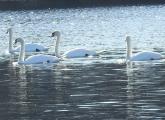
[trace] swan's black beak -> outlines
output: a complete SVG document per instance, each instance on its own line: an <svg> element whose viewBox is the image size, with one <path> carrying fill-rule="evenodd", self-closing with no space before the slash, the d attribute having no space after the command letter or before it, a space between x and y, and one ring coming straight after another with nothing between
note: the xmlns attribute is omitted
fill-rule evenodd
<svg viewBox="0 0 165 120"><path fill-rule="evenodd" d="M6 34L8 34L10 32L7 30Z"/></svg>
<svg viewBox="0 0 165 120"><path fill-rule="evenodd" d="M49 37L54 37L54 36L53 32L50 36L46 36Z"/></svg>
<svg viewBox="0 0 165 120"><path fill-rule="evenodd" d="M54 37L54 36L53 32L52 35L49 37Z"/></svg>
<svg viewBox="0 0 165 120"><path fill-rule="evenodd" d="M15 42L14 41L13 46L16 46L17 42Z"/></svg>
<svg viewBox="0 0 165 120"><path fill-rule="evenodd" d="M55 37L56 33L57 32L53 32L51 35L51 37Z"/></svg>

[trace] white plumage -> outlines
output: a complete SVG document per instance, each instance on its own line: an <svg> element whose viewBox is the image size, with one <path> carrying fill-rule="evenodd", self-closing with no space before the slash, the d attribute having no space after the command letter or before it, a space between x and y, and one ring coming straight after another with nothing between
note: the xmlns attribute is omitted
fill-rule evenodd
<svg viewBox="0 0 165 120"><path fill-rule="evenodd" d="M132 61L144 61L155 60L159 60L163 58L161 54L157 52L147 51L140 52L132 55L131 40L130 36L128 36L126 37L127 47L127 60Z"/></svg>
<svg viewBox="0 0 165 120"><path fill-rule="evenodd" d="M55 57L57 56L45 55L40 54L38 55L34 55L29 57L25 60L24 61L20 61L19 64L39 64L50 63L54 63L59 62L59 58Z"/></svg>
<svg viewBox="0 0 165 120"><path fill-rule="evenodd" d="M46 51L49 49L47 48L46 48L43 46L36 43L29 43L25 44L25 52L35 52ZM12 51L16 52L20 52L21 46L17 47Z"/></svg>
<svg viewBox="0 0 165 120"><path fill-rule="evenodd" d="M132 61L141 61L154 60L159 60L163 57L162 56L160 53L148 51L142 51L144 52L140 52L133 55L130 59Z"/></svg>
<svg viewBox="0 0 165 120"><path fill-rule="evenodd" d="M83 48L75 48L77 49L73 49L64 53L62 56L62 57L71 58L78 58L82 57L95 56L96 54L96 52L94 51ZM55 36L57 37L56 44L55 55L59 57L60 57L58 49L59 45L60 37L61 35L59 31L56 31L52 33L52 37L56 37Z"/></svg>
<svg viewBox="0 0 165 120"><path fill-rule="evenodd" d="M37 52L44 51L48 51L48 48L42 45L35 43L26 43L25 46L25 52ZM9 52L12 53L16 52L20 52L21 46L19 46L15 48L13 48L13 39L12 41L13 37L12 39L13 33L12 27L11 29L10 27L7 31L9 34Z"/></svg>
<svg viewBox="0 0 165 120"><path fill-rule="evenodd" d="M64 53L63 57L70 58L74 58L85 57L92 56L96 55L96 52L94 51L89 50L80 48L76 48L78 49L75 49L68 51Z"/></svg>
<svg viewBox="0 0 165 120"><path fill-rule="evenodd" d="M33 55L29 57L26 59L24 59L25 55L25 53L24 49L25 51L24 40L20 38L18 38L15 40L15 44L16 43L20 42L21 43L20 56L19 54L18 64L36 64L51 63L55 63L60 61L60 59L55 56L49 55L40 54L38 55Z"/></svg>

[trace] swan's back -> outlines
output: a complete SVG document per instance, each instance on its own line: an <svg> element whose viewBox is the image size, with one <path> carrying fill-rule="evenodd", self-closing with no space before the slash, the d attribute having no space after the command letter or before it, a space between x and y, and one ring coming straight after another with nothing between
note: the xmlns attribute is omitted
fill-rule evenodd
<svg viewBox="0 0 165 120"><path fill-rule="evenodd" d="M136 54L133 55L130 60L133 61L141 61L154 60L158 60L162 59L162 55L161 54L156 52L144 51L145 52L140 52Z"/></svg>
<svg viewBox="0 0 165 120"><path fill-rule="evenodd" d="M59 62L59 58L55 57L57 56L45 55L40 54L38 55L34 55L27 58L23 63L24 64L37 64L50 63L54 63Z"/></svg>
<svg viewBox="0 0 165 120"><path fill-rule="evenodd" d="M25 52L31 52L42 51L46 51L49 49L39 44L33 43L28 43L26 44L25 45ZM20 50L20 46L18 47L16 47L14 51L17 52L21 51Z"/></svg>
<svg viewBox="0 0 165 120"><path fill-rule="evenodd" d="M64 54L64 57L68 58L72 58L83 57L92 56L96 55L96 52L95 51L91 51L91 50L76 48L78 49L74 49L69 51Z"/></svg>

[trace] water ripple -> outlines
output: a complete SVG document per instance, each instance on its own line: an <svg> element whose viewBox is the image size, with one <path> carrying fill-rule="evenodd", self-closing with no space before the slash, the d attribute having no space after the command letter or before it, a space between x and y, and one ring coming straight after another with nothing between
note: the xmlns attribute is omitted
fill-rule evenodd
<svg viewBox="0 0 165 120"><path fill-rule="evenodd" d="M133 50L134 53L144 50L149 50L156 51L164 55L164 24L165 8L162 4L161 6L138 6L99 8L55 9L41 10L19 11L0 11L1 18L0 55L0 117L6 120L53 120L57 119L62 120L71 120L75 119L84 120L140 120L138 119L148 120L152 119L157 120L161 120L165 118L165 109L164 104L165 92L164 88L165 68L165 60L152 61L148 62L133 62L126 64L125 59L126 54L125 37L126 34L132 36ZM61 54L71 49L79 47L88 48L96 51L98 55L93 57L73 59L65 59L56 64L30 65L14 65L13 63L17 61L19 55L11 56L6 52L8 49L8 36L6 31L11 25L14 29L13 39L20 37L24 38L26 42L36 42L41 43L46 46L50 47L49 51L43 54L54 54L54 39L48 37L53 31L57 30L61 31L60 52Z"/></svg>

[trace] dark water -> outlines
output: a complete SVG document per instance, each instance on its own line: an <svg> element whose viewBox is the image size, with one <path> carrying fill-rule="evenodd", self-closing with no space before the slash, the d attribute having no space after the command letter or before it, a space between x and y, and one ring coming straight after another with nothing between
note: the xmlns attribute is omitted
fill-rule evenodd
<svg viewBox="0 0 165 120"><path fill-rule="evenodd" d="M152 120L165 120L165 114L165 60L144 62L137 62L126 64L123 60L125 57L125 46L124 39L126 32L133 36L134 40L134 51L150 50L159 52L164 55L164 34L163 30L165 25L164 20L164 6L144 6L142 7L96 8L88 9L49 10L43 11L31 11L1 12L2 17L0 42L1 46L0 79L0 119L5 120ZM32 65L16 65L12 62L17 60L17 56L13 59L8 57L3 51L7 49L8 43L8 37L5 33L6 29L11 25L15 28L15 34L14 38L20 36L29 41L39 42L51 48L49 52L53 51L52 45L53 41L47 37L54 29L62 31L63 39L61 43L61 53L75 47L85 47L96 50L99 54L95 57L91 58L77 59L67 59L56 64ZM107 14L102 14L103 12Z"/></svg>
<svg viewBox="0 0 165 120"><path fill-rule="evenodd" d="M164 86L165 88L164 78L165 66L163 61L144 63L133 63L132 66L121 63L95 63L86 64L74 63L74 64L63 62L54 65L38 66L21 66L13 67L12 64L7 61L1 63L0 95L0 117L4 120L50 120L54 119L61 120L67 120L78 119L85 120L83 119L107 120L111 119L118 120L126 119L133 120L131 119L140 120L138 119L147 120L151 119L162 120L165 118L165 106L164 108L165 93Z"/></svg>

